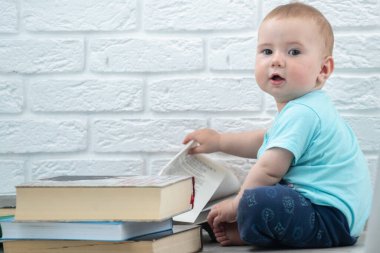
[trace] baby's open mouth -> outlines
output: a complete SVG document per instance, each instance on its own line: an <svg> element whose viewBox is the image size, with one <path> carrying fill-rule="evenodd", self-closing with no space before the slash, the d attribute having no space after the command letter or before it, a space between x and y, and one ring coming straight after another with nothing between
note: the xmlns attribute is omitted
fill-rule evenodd
<svg viewBox="0 0 380 253"><path fill-rule="evenodd" d="M271 76L271 80L278 81L284 80L284 78L283 78L279 75L275 74Z"/></svg>

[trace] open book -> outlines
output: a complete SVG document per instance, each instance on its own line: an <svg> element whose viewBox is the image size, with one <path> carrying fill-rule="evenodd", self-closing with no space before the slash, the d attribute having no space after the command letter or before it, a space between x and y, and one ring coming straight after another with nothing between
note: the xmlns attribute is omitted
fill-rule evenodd
<svg viewBox="0 0 380 253"><path fill-rule="evenodd" d="M238 192L241 186L237 176L225 166L214 160L205 154L188 155L188 150L192 147L197 144L193 142L189 142L160 172L159 175L189 175L195 177L195 196L193 209L182 214L178 215L173 218L175 221L198 224L206 221L207 214L213 204L217 203L221 200L232 196Z"/></svg>

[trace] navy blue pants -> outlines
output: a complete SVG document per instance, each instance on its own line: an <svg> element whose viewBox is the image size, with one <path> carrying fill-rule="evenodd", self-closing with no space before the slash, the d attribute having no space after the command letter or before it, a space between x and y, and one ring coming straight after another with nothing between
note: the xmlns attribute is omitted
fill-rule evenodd
<svg viewBox="0 0 380 253"><path fill-rule="evenodd" d="M332 207L316 205L292 188L286 185L277 184L273 186L260 187L253 189L245 190L245 191L239 204L237 221L241 239L250 244L263 247L271 247L282 246L298 248L319 248L354 245L358 239L350 236L349 226L345 217L338 209Z"/></svg>

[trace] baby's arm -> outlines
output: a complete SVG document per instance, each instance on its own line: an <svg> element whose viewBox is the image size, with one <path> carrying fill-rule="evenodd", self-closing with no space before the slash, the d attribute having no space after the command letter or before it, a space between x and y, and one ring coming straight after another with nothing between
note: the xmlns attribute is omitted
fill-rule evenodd
<svg viewBox="0 0 380 253"><path fill-rule="evenodd" d="M258 150L262 144L265 132L265 129L248 132L238 133L219 133L214 130L210 129L201 129L188 134L185 138L183 142L185 144L192 140L194 140L199 143L199 146L193 148L188 152L191 154L203 153L222 152L229 154L234 155L241 157L252 158L256 158Z"/></svg>
<svg viewBox="0 0 380 253"><path fill-rule="evenodd" d="M255 188L261 186L266 186L273 185L277 183L281 180L288 170L290 166L293 159L293 154L289 151L285 149L281 148L272 148L265 151L262 156L258 159L256 163L250 170L240 190L239 195L241 195L245 189Z"/></svg>
<svg viewBox="0 0 380 253"><path fill-rule="evenodd" d="M208 222L213 228L224 222L235 222L237 214L237 207L245 189L255 188L261 186L273 185L279 182L283 177L289 168L293 158L293 154L285 149L279 148L272 148L265 151L263 155L258 159L256 163L250 170L237 196L232 200L224 201L213 207L208 216ZM250 132L238 133L219 133L211 129L201 129L188 134L183 141L185 144L192 140L197 141L199 145L189 150L189 154L221 152L242 157L257 158L257 153L263 142L265 130L259 130Z"/></svg>
<svg viewBox="0 0 380 253"><path fill-rule="evenodd" d="M258 159L256 163L250 170L237 196L231 201L213 207L208 216L208 221L212 228L217 228L219 224L225 222L230 223L236 221L237 213L237 208L244 191L244 190L264 186L274 185L280 181L288 170L293 158L293 154L285 149L279 148L272 148L265 151L263 155Z"/></svg>

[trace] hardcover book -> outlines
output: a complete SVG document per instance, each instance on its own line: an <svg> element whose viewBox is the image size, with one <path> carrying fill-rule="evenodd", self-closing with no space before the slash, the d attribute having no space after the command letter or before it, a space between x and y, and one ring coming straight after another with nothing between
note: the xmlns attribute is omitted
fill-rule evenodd
<svg viewBox="0 0 380 253"><path fill-rule="evenodd" d="M170 230L172 229L172 219L162 220L164 221L144 222L105 221L61 222L16 222L13 217L5 217L0 220L2 235L2 240L38 239L73 240L91 240L114 241L122 241L134 238L140 236Z"/></svg>
<svg viewBox="0 0 380 253"><path fill-rule="evenodd" d="M103 252L112 253L179 253L177 252L185 253L198 252L202 250L202 239L200 226L186 226L180 225L178 226L174 226L173 229L159 233L152 234L136 238L133 240L115 242L99 241L65 240L13 240L4 241L4 253L90 253L105 253Z"/></svg>
<svg viewBox="0 0 380 253"><path fill-rule="evenodd" d="M111 221L115 220L128 221L158 221L167 219L191 209L194 196L193 178L188 176L167 176L64 176L37 180L16 186L16 209L15 220L20 221L85 221L104 220Z"/></svg>

